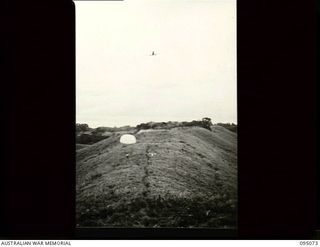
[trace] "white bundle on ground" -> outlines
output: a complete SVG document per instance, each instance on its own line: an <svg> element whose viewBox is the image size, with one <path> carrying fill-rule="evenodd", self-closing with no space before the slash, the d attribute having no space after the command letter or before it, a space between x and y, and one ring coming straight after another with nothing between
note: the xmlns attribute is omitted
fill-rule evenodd
<svg viewBox="0 0 320 247"><path fill-rule="evenodd" d="M121 143L126 144L132 144L136 143L136 137L133 135L129 134L125 134L121 136L120 141Z"/></svg>

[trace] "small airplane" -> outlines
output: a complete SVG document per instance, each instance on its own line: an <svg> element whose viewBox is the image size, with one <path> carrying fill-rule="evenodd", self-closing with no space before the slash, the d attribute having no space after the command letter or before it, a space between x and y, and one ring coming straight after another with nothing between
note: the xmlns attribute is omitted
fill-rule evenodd
<svg viewBox="0 0 320 247"><path fill-rule="evenodd" d="M155 54L154 50L150 56L156 56L158 54Z"/></svg>

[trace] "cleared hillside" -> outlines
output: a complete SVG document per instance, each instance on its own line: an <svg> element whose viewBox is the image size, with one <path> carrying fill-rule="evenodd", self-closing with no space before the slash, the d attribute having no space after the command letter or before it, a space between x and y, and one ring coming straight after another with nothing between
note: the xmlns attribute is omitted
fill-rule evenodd
<svg viewBox="0 0 320 247"><path fill-rule="evenodd" d="M169 129L141 130L135 134L138 143L127 145L119 142L120 134L115 133L108 138L96 143L77 150L77 226L118 227L205 227L226 228L235 227L236 222L237 184L237 134L228 130L221 126L214 125L212 131L199 127L181 127Z"/></svg>

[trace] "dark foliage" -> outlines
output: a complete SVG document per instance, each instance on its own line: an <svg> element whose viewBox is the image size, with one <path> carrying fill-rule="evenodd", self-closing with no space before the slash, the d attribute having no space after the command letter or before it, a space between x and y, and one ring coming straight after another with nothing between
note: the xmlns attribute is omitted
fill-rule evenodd
<svg viewBox="0 0 320 247"><path fill-rule="evenodd" d="M170 122L172 121L166 122L156 122L142 123L136 126L137 129L169 129L177 127L187 127L196 126L208 129L208 130L212 130L211 129L212 124L211 119L206 117L201 120L194 120L190 122L185 122L187 121L181 122Z"/></svg>
<svg viewBox="0 0 320 247"><path fill-rule="evenodd" d="M91 134L82 134L78 136L76 136L76 143L79 144L93 144L104 139L109 138L106 136L97 135Z"/></svg>
<svg viewBox="0 0 320 247"><path fill-rule="evenodd" d="M237 133L237 125L233 123L229 124L231 123L218 123L217 125L221 126L233 132Z"/></svg>
<svg viewBox="0 0 320 247"><path fill-rule="evenodd" d="M89 130L89 128L88 124L84 124L76 123L76 132L87 131Z"/></svg>

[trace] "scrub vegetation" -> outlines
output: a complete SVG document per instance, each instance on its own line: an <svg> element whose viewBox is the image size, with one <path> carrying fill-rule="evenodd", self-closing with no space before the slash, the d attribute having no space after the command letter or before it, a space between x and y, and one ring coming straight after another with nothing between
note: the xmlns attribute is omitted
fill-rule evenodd
<svg viewBox="0 0 320 247"><path fill-rule="evenodd" d="M106 138L90 145L78 146L77 153L77 205L77 227L193 227L234 228L236 224L237 194L237 134L220 125L212 125L210 120L209 127L203 125L202 120L190 126L182 123L173 122L163 123L149 123L125 130L113 131L107 128L100 132ZM119 142L120 136L125 133L134 134L137 140L135 144L126 145ZM88 128L77 133L81 133L96 130Z"/></svg>

